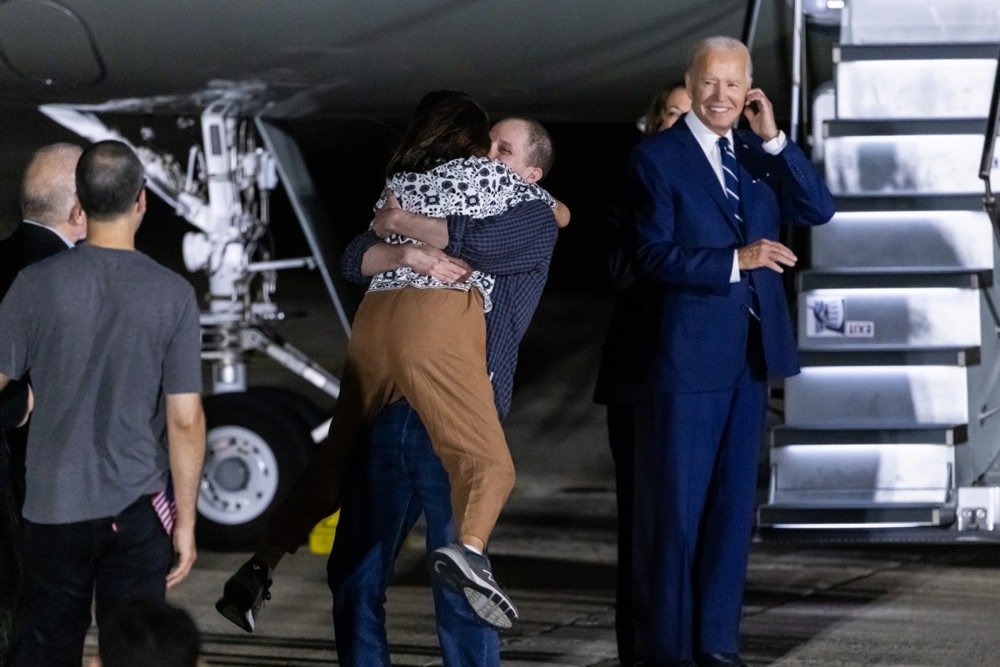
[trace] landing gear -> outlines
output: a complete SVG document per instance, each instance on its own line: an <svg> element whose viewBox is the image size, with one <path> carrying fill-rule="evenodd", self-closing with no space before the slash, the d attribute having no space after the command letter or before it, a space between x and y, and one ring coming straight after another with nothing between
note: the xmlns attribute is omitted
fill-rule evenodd
<svg viewBox="0 0 1000 667"><path fill-rule="evenodd" d="M271 387L205 397L207 446L198 505L197 539L200 546L220 550L247 550L256 547L268 520L276 509L276 504L293 483L315 447L310 431L323 419L322 412L307 399L289 391Z"/></svg>

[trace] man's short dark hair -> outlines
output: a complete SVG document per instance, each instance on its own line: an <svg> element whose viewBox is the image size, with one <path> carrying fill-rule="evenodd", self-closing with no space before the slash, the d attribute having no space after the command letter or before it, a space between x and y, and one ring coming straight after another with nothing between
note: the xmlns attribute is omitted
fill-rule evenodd
<svg viewBox="0 0 1000 667"><path fill-rule="evenodd" d="M104 625L99 628L99 655L103 667L196 667L200 656L201 644L199 631L188 613L161 600L134 598L121 603Z"/></svg>
<svg viewBox="0 0 1000 667"><path fill-rule="evenodd" d="M144 182L143 165L130 146L122 142L110 140L95 143L86 148L78 161L76 169L76 188L81 207L91 220L109 220L127 213L140 195Z"/></svg>
<svg viewBox="0 0 1000 667"><path fill-rule="evenodd" d="M548 175L554 162L554 150L550 135L544 126L539 122L531 118L519 117L508 117L503 120L517 120L525 123L528 129L527 146L527 165L541 169L543 176Z"/></svg>

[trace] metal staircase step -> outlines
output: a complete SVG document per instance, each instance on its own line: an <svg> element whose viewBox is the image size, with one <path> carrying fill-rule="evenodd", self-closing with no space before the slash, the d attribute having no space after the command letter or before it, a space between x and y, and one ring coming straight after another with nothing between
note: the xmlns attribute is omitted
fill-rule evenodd
<svg viewBox="0 0 1000 667"><path fill-rule="evenodd" d="M811 230L810 241L811 267L817 271L852 269L873 271L886 270L949 271L960 270L992 271L994 262L992 227L987 213L962 210L940 211L841 211L828 223Z"/></svg>
<svg viewBox="0 0 1000 667"><path fill-rule="evenodd" d="M786 379L784 384L785 422L792 426L807 424L814 428L853 428L862 423L872 429L968 423L970 410L968 398L968 370L963 366L899 366L805 367L800 374Z"/></svg>
<svg viewBox="0 0 1000 667"><path fill-rule="evenodd" d="M904 505L874 505L867 507L817 507L787 504L767 504L758 508L758 526L763 528L800 529L861 529L932 527L950 526L955 520L955 508L947 505L935 503L916 503Z"/></svg>
<svg viewBox="0 0 1000 667"><path fill-rule="evenodd" d="M798 296L798 338L800 350L820 350L830 348L867 349L884 349L977 347L980 343L980 293L978 289L932 288L885 288L853 289L841 288L802 291ZM908 280L911 274L900 274Z"/></svg>
<svg viewBox="0 0 1000 667"><path fill-rule="evenodd" d="M944 503L951 500L955 451L953 446L941 444L874 443L876 444L788 445L772 450L770 462L772 470L769 503L832 507L870 507L875 504Z"/></svg>
<svg viewBox="0 0 1000 667"><path fill-rule="evenodd" d="M986 123L984 119L953 119L943 120L923 119L919 120L873 120L827 121L825 125L826 136L824 146L826 182L834 194L974 194L983 191L978 172Z"/></svg>
<svg viewBox="0 0 1000 667"><path fill-rule="evenodd" d="M777 426L772 432L772 447L784 447L794 445L854 445L868 443L909 445L922 444L941 445L956 445L968 442L968 424L934 424L917 427L905 426L890 428L873 429L866 424L834 429L818 427L810 428L806 425L786 425Z"/></svg>
<svg viewBox="0 0 1000 667"><path fill-rule="evenodd" d="M836 64L836 116L840 119L904 119L985 118L988 113L993 80L996 70L998 44L958 44L920 45L905 44L897 45L834 46L833 57Z"/></svg>
<svg viewBox="0 0 1000 667"><path fill-rule="evenodd" d="M960 210L978 212L984 211L982 194L962 193L932 193L913 192L909 193L840 193L835 196L838 212L866 212L941 211Z"/></svg>
<svg viewBox="0 0 1000 667"><path fill-rule="evenodd" d="M848 62L922 60L932 61L939 60L991 60L995 63L1000 42L996 41L999 33L992 40L976 43L947 43L925 44L908 43L868 44L845 44L833 45L832 57L835 64L842 64Z"/></svg>
<svg viewBox="0 0 1000 667"><path fill-rule="evenodd" d="M1000 5L994 0L852 0L842 12L841 31L841 44L892 44L978 43L995 41L1000 33Z"/></svg>
<svg viewBox="0 0 1000 667"><path fill-rule="evenodd" d="M846 269L838 270L826 269L802 271L796 275L796 289L800 292L823 289L909 288L940 288L981 289L993 286L993 270L957 271L929 271L900 269L893 271L870 271L863 269Z"/></svg>
<svg viewBox="0 0 1000 667"><path fill-rule="evenodd" d="M881 138L905 136L947 135L951 136L964 135L974 135L979 137L979 151L982 147L982 139L986 128L988 107L983 110L982 117L950 118L887 118L845 119L828 120L825 124L825 134L828 139L843 138L877 137Z"/></svg>
<svg viewBox="0 0 1000 667"><path fill-rule="evenodd" d="M802 367L823 366L908 366L933 365L956 366L962 367L979 365L983 359L981 347L933 349L858 349L845 346L840 348L831 346L827 349L804 351L800 349L799 360Z"/></svg>

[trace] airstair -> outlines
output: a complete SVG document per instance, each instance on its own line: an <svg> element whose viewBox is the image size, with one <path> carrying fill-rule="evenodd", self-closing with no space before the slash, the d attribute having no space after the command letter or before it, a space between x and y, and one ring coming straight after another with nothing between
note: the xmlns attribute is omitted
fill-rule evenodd
<svg viewBox="0 0 1000 667"><path fill-rule="evenodd" d="M811 231L807 269L797 272L797 330L803 373L784 382L784 423L772 431L768 501L759 509L758 523L765 536L803 535L879 540L1000 539L1000 282L997 235L984 202L981 160L994 192L1000 179L1000 155L983 149L988 131L995 143L997 64L1000 47L1000 3L995 0L849 0L839 12L840 37L833 49L833 82L813 94L813 152L839 205L832 222Z"/></svg>

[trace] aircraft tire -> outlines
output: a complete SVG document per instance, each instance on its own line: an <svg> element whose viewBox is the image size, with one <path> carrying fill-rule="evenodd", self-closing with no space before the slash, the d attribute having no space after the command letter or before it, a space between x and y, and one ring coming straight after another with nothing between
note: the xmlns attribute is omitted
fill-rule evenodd
<svg viewBox="0 0 1000 667"><path fill-rule="evenodd" d="M276 405L287 411L301 418L311 430L318 426L330 417L331 411L323 409L310 399L296 392L279 387L266 385L256 385L247 388L247 395L255 400L259 399Z"/></svg>
<svg viewBox="0 0 1000 667"><path fill-rule="evenodd" d="M249 550L255 548L270 516L305 464L314 446L310 433L310 424L299 410L293 409L287 395L277 401L279 389L274 391L222 394L205 397L207 448L198 503L197 539L200 547L216 550Z"/></svg>

